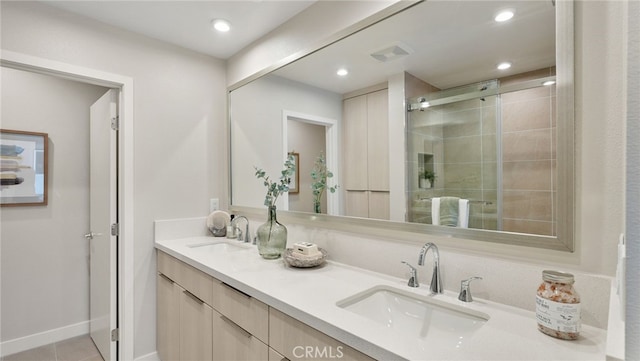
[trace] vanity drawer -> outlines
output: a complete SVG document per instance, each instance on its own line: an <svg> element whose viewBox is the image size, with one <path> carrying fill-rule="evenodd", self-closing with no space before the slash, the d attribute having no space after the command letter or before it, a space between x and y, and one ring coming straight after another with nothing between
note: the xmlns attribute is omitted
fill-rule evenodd
<svg viewBox="0 0 640 361"><path fill-rule="evenodd" d="M342 361L374 361L374 359L303 323L271 307L269 313L269 331L270 339L269 346L289 360L303 360L311 358L315 360L334 360L338 359Z"/></svg>
<svg viewBox="0 0 640 361"><path fill-rule="evenodd" d="M214 310L213 313L213 361L248 360L268 360L269 349L267 345L228 318Z"/></svg>
<svg viewBox="0 0 640 361"><path fill-rule="evenodd" d="M161 251L157 250L157 268L158 272L166 276L174 282L178 282L179 274L182 267L182 262L171 256Z"/></svg>
<svg viewBox="0 0 640 361"><path fill-rule="evenodd" d="M213 307L213 289L212 282L213 278L207 274L159 250L157 254L158 271L168 277L172 280L209 305Z"/></svg>
<svg viewBox="0 0 640 361"><path fill-rule="evenodd" d="M215 280L212 282L214 295L213 306L216 310L242 328L265 343L268 343L268 336L269 326L268 328L269 315L268 306L254 298L220 281Z"/></svg>

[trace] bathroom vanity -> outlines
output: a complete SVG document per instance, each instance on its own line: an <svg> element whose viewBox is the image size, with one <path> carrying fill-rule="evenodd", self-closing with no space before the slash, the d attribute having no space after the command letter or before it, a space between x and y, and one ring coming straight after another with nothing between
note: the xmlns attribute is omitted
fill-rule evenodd
<svg viewBox="0 0 640 361"><path fill-rule="evenodd" d="M258 359L271 360L291 359L396 360L462 359L467 360L522 360L543 359L566 360L605 360L606 330L583 325L579 341L565 341L548 337L537 330L534 313L477 298L469 303L458 301L456 292L431 295L426 284L416 288L407 287L407 279L401 279L330 261L318 268L304 269L290 268L280 260L265 260L260 257L255 246L231 240L206 236L204 232L163 232L156 230L156 245L158 260L158 350L160 360L179 359L226 360ZM376 307L385 306L389 295L405 303L404 307L427 307L424 322L417 327L411 320L398 320L395 325L380 317Z"/></svg>

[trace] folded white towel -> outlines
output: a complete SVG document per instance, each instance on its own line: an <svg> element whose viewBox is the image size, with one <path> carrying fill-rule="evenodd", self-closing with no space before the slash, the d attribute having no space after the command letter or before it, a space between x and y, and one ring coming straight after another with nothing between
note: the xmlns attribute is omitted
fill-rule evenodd
<svg viewBox="0 0 640 361"><path fill-rule="evenodd" d="M431 199L432 208L431 206L432 212L432 224L435 225L440 225L440 199L439 197L435 197Z"/></svg>
<svg viewBox="0 0 640 361"><path fill-rule="evenodd" d="M463 228L468 228L469 216L469 200L467 199L460 199L459 202L458 227Z"/></svg>
<svg viewBox="0 0 640 361"><path fill-rule="evenodd" d="M459 214L457 227L464 228L468 228L469 216L469 199L459 199L459 206L458 210ZM432 214L432 225L440 225L440 198L435 196L432 200L432 208L431 206Z"/></svg>

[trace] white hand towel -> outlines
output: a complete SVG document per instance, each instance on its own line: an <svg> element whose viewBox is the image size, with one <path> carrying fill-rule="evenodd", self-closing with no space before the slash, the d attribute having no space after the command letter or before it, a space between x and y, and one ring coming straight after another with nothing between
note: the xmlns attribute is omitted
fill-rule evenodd
<svg viewBox="0 0 640 361"><path fill-rule="evenodd" d="M459 200L458 217L458 227L463 228L468 228L469 214L469 200L467 199L461 199Z"/></svg>
<svg viewBox="0 0 640 361"><path fill-rule="evenodd" d="M432 205L431 209L432 215L432 224L435 225L440 225L440 199L439 197L435 197L431 199Z"/></svg>

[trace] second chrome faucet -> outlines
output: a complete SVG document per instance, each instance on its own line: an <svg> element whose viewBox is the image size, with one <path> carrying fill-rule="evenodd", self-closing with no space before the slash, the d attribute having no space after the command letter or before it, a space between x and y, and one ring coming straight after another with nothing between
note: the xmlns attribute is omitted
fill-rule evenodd
<svg viewBox="0 0 640 361"><path fill-rule="evenodd" d="M421 248L418 261L419 266L424 266L425 257L429 250L432 250L433 256L433 270L432 277L430 285L430 289L432 293L443 293L442 278L440 273L439 260L439 252L437 247L434 243L428 242Z"/></svg>
<svg viewBox="0 0 640 361"><path fill-rule="evenodd" d="M425 257L429 250L432 250L433 256L433 268L432 277L430 285L430 291L433 293L443 293L442 278L440 273L439 260L439 252L437 247L434 243L428 242L421 248L418 261L418 266L423 266L425 261ZM410 267L411 271L411 276L408 283L409 287L419 287L419 283L417 277L417 273L416 269L407 262L403 261L401 262L405 264Z"/></svg>

